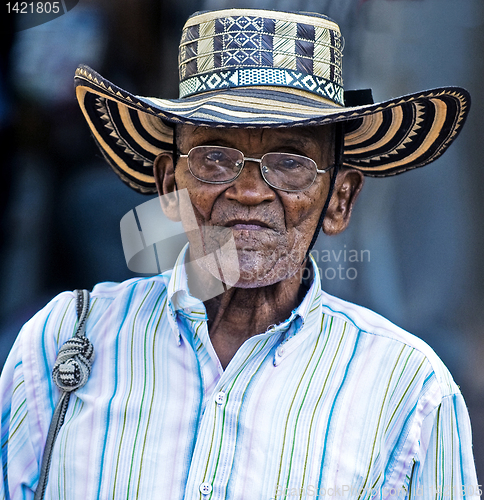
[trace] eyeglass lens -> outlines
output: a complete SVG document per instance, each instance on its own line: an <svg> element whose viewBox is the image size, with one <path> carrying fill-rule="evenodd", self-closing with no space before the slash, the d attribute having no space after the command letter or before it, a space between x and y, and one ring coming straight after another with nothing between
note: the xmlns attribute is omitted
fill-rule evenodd
<svg viewBox="0 0 484 500"><path fill-rule="evenodd" d="M267 153L262 157L261 168L262 175L268 184L277 189L292 191L298 191L306 189L311 186L317 174L317 164L309 158L295 154L283 153ZM239 174L244 164L244 157L241 151L232 148L208 146L196 146L188 154L188 162L190 170L195 177L202 181L213 183L225 183L234 180Z"/></svg>

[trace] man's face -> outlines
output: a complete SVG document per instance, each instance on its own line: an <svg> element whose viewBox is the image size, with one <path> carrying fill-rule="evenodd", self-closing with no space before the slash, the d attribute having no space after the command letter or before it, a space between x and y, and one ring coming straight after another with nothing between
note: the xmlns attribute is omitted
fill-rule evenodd
<svg viewBox="0 0 484 500"><path fill-rule="evenodd" d="M274 189L263 180L258 163L247 161L238 178L226 184L208 184L196 179L189 170L186 158L180 158L176 166L175 177L178 189L187 188L202 237L205 253L213 252L227 240L227 234L233 234L240 267L240 277L236 286L246 288L262 287L273 284L295 275L300 269L316 227L328 193L330 174L318 174L314 183L306 191L288 192ZM315 161L319 169L326 169L333 161L333 132L331 127L313 127L282 129L221 129L186 126L178 128L178 147L182 154L187 154L194 146L207 145L225 146L239 149L246 157L259 158L267 152L284 152L307 156ZM192 247L197 243L190 241Z"/></svg>

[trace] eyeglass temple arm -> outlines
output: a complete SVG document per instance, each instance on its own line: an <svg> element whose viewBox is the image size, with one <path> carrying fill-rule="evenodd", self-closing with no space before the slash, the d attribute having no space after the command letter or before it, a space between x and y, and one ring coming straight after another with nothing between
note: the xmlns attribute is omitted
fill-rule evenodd
<svg viewBox="0 0 484 500"><path fill-rule="evenodd" d="M329 166L325 169L316 169L317 173L326 173L336 166L333 164Z"/></svg>

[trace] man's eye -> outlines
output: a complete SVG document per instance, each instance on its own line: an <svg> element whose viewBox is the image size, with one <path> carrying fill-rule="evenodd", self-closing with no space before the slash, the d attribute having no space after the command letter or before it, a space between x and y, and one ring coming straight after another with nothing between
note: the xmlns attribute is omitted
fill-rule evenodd
<svg viewBox="0 0 484 500"><path fill-rule="evenodd" d="M293 158L288 157L290 158L283 158L278 161L276 165L277 168L279 168L287 170L293 170L298 168L301 166L300 162Z"/></svg>
<svg viewBox="0 0 484 500"><path fill-rule="evenodd" d="M205 157L205 161L209 162L222 163L226 163L230 161L230 159L228 155L222 151L216 150L207 153Z"/></svg>

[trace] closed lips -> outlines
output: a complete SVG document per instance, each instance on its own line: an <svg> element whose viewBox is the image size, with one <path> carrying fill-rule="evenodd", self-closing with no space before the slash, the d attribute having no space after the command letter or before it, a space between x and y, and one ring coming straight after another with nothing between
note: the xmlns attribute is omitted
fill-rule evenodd
<svg viewBox="0 0 484 500"><path fill-rule="evenodd" d="M233 220L225 224L226 227L230 227L234 229L254 229L271 228L265 222L257 220L252 219L250 220Z"/></svg>

